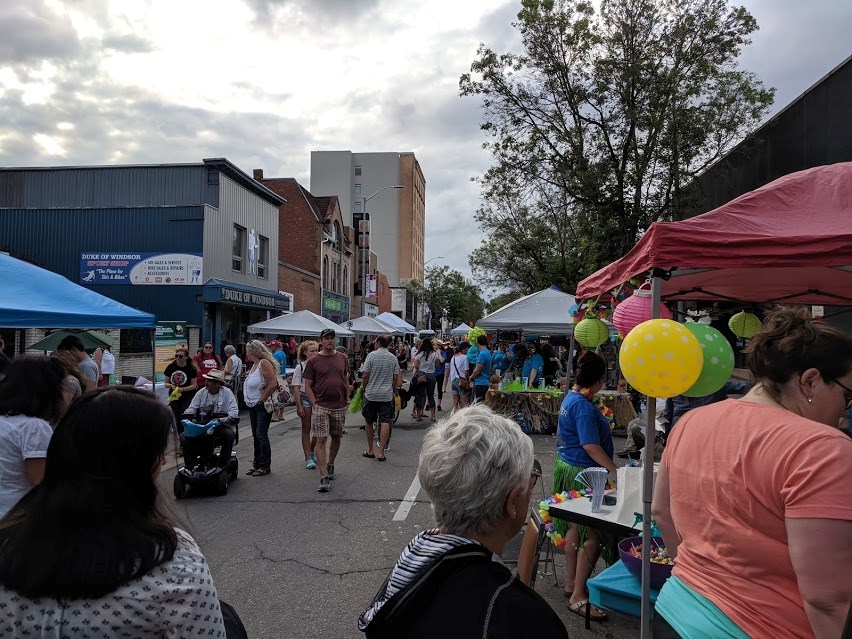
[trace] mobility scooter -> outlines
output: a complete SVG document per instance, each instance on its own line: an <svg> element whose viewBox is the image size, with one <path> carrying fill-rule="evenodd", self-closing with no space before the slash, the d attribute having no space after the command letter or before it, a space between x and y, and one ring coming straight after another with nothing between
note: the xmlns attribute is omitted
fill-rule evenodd
<svg viewBox="0 0 852 639"><path fill-rule="evenodd" d="M185 418L182 422L184 429L184 465L179 468L174 480L174 494L177 499L183 499L192 490L211 492L218 495L227 495L229 484L238 476L238 460L232 445L228 459L222 459L222 438L227 433L223 429L228 428L233 435L234 445L236 444L238 419L230 419L226 416L211 417L197 413L194 421Z"/></svg>

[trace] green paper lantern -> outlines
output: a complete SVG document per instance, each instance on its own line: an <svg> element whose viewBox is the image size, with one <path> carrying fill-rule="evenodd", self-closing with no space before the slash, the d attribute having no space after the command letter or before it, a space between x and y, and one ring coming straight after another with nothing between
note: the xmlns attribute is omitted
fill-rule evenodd
<svg viewBox="0 0 852 639"><path fill-rule="evenodd" d="M754 314L749 312L741 311L730 318L728 325L733 334L740 338L746 339L750 339L760 331L762 327L760 319Z"/></svg>
<svg viewBox="0 0 852 639"><path fill-rule="evenodd" d="M594 348L606 342L609 338L609 327L600 319L587 317L575 325L574 330L574 337L577 342L583 346L589 348Z"/></svg>
<svg viewBox="0 0 852 639"><path fill-rule="evenodd" d="M697 381L687 390L681 394L690 397L703 397L711 395L721 389L731 376L734 366L734 352L728 340L716 329L708 325L688 321L684 326L697 338L702 349L704 358L702 370Z"/></svg>

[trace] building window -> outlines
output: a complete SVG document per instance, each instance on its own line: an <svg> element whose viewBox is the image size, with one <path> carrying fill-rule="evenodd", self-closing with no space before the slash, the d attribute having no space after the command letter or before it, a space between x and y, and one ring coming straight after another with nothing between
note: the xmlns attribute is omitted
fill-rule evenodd
<svg viewBox="0 0 852 639"><path fill-rule="evenodd" d="M362 174L362 167L356 165L355 168L355 176L361 176Z"/></svg>
<svg viewBox="0 0 852 639"><path fill-rule="evenodd" d="M329 260L327 255L323 257L323 276L322 280L323 284L323 288L327 290L329 289L328 282L330 278L329 269Z"/></svg>
<svg viewBox="0 0 852 639"><path fill-rule="evenodd" d="M340 234L341 236L339 225L337 221L335 221L332 226L332 248L336 251L340 251Z"/></svg>
<svg viewBox="0 0 852 639"><path fill-rule="evenodd" d="M363 213L363 202L361 201L357 201L355 202L354 203L354 212L357 213Z"/></svg>
<svg viewBox="0 0 852 639"><path fill-rule="evenodd" d="M362 193L362 189L361 184L357 184L357 182L354 186L354 192L356 195L360 195Z"/></svg>
<svg viewBox="0 0 852 639"><path fill-rule="evenodd" d="M151 337L152 330L148 329L122 329L120 332L120 352L122 355L129 354L146 354L153 352Z"/></svg>
<svg viewBox="0 0 852 639"><path fill-rule="evenodd" d="M383 296L385 292L385 290L384 283L382 282L380 285L380 291Z"/></svg>
<svg viewBox="0 0 852 639"><path fill-rule="evenodd" d="M257 274L259 278L266 279L267 275L267 269L269 262L268 258L269 254L269 239L261 235L259 238L259 247L257 265Z"/></svg>
<svg viewBox="0 0 852 639"><path fill-rule="evenodd" d="M233 270L241 273L244 272L244 264L246 252L246 230L245 228L235 224L233 228L232 268Z"/></svg>
<svg viewBox="0 0 852 639"><path fill-rule="evenodd" d="M348 267L344 264L343 270L342 289L341 291L342 295L347 296L349 295L349 280Z"/></svg>

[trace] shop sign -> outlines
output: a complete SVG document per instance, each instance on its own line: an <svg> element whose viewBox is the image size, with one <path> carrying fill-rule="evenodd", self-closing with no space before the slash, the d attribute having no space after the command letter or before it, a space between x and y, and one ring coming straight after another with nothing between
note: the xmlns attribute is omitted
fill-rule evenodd
<svg viewBox="0 0 852 639"><path fill-rule="evenodd" d="M221 301L240 305L273 308L281 310L287 310L287 300L283 300L271 295L266 295L254 292L242 291L222 286L220 296Z"/></svg>
<svg viewBox="0 0 852 639"><path fill-rule="evenodd" d="M331 298L325 298L323 304L323 310L340 312L343 308L343 303L339 300Z"/></svg>
<svg viewBox="0 0 852 639"><path fill-rule="evenodd" d="M179 344L186 344L186 322L162 321L157 323L155 333L155 371L162 373L168 365L174 361L175 351Z"/></svg>
<svg viewBox="0 0 852 639"><path fill-rule="evenodd" d="M97 253L81 253L80 266L80 283L92 285L161 285L165 286L186 285L202 285L202 255L193 253Z"/></svg>

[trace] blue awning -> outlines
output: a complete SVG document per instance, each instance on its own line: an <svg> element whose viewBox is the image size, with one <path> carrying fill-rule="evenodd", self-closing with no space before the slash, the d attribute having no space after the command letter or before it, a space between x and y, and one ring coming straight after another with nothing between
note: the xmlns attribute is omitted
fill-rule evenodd
<svg viewBox="0 0 852 639"><path fill-rule="evenodd" d="M0 328L155 328L156 320L155 315L132 308L77 284L58 274L4 254L0 254Z"/></svg>
<svg viewBox="0 0 852 639"><path fill-rule="evenodd" d="M218 279L211 278L202 286L202 298L203 302L221 303L248 307L291 312L290 303L290 298L277 292Z"/></svg>

